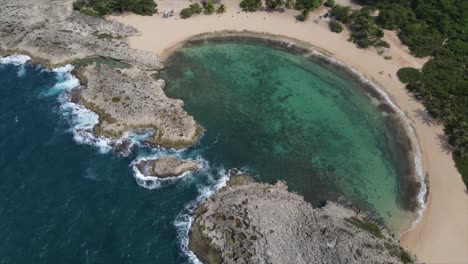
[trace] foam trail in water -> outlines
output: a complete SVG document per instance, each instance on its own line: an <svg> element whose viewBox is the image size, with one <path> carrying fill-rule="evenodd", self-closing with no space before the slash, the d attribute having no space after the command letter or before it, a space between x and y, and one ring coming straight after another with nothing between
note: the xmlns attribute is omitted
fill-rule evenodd
<svg viewBox="0 0 468 264"><path fill-rule="evenodd" d="M175 227L176 227L180 245L182 252L188 256L190 263L198 264L202 264L199 260L195 255L188 247L189 237L188 237L190 228L194 220L192 213L198 205L200 203L207 198L212 195L219 189L225 186L229 178L229 174L224 168L220 168L216 169L214 173L218 176L217 181L213 176L213 174L209 172L211 169L208 163L204 169L208 177L208 184L199 187L198 190L200 194L195 200L187 204L185 208L182 213L177 216L174 222Z"/></svg>
<svg viewBox="0 0 468 264"><path fill-rule="evenodd" d="M17 73L17 76L20 77L24 77L26 73L26 69L25 64L21 64L19 69Z"/></svg>
<svg viewBox="0 0 468 264"><path fill-rule="evenodd" d="M382 96L387 104L391 106L393 110L397 112L399 115L412 145L412 149L414 149L414 163L416 175L418 178L421 186L417 198L420 208L417 213L417 217L412 223L409 229L401 234L402 235L411 230L419 223L422 218L426 208L425 201L425 196L427 191L427 187L425 182L425 178L423 174L422 161L422 154L418 139L414 128L411 124L410 121L404 112L391 100L389 95L379 86L375 83L367 78L355 68L344 63L332 57L326 55L314 50L312 55L322 58L334 64L344 68L351 72L355 76L363 83L370 86Z"/></svg>
<svg viewBox="0 0 468 264"><path fill-rule="evenodd" d="M80 86L80 84L79 80L75 76L71 74L74 68L72 65L67 65L65 66L53 69L51 70L56 74L56 78L57 82L51 89L49 89L41 94L44 96L53 96L61 93L65 91L69 91Z"/></svg>

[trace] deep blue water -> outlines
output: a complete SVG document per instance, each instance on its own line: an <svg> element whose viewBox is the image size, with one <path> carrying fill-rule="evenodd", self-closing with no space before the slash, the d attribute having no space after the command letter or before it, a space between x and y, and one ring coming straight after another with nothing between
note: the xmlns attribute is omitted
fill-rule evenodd
<svg viewBox="0 0 468 264"><path fill-rule="evenodd" d="M73 118L65 114L60 98L60 84L66 87L66 76L28 63L22 66L0 63L0 254L0 263L188 263L188 257L181 250L180 233L187 223L180 223L182 228L177 228L175 222L186 207L199 196L204 187L214 183L210 177L188 177L157 190L149 190L138 185L134 179L132 169L129 165L137 153L125 158L112 153L101 153L97 147L78 143L73 138Z"/></svg>

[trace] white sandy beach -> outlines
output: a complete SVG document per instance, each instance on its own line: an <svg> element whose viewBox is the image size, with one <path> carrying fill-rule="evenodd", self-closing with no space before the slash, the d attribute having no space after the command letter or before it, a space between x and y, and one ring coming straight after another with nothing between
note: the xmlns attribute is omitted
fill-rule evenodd
<svg viewBox="0 0 468 264"><path fill-rule="evenodd" d="M186 38L203 33L227 30L240 31L248 31L286 36L303 41L327 51L337 59L356 68L369 78L382 85L395 103L405 112L415 129L422 149L424 174L428 173L430 181L430 191L424 216L418 225L401 237L401 243L422 261L429 263L468 263L468 194L460 176L456 169L450 153L443 141L443 128L431 122L425 114L423 106L408 94L396 75L397 70L402 67L412 67L421 68L426 60L415 58L408 53L407 47L401 44L395 32L385 31L385 39L392 47L382 55L378 55L375 49L359 49L352 43L347 41L348 35L344 32L338 34L330 32L327 22L317 17L328 12L324 8L314 11L307 22L297 22L294 16L298 14L298 11L245 13L239 9L237 0L223 1L227 6L227 14L197 15L185 20L177 16L180 10L188 6L192 2L185 0L157 0L159 12L169 9L174 9L176 16L164 19L161 14L147 17L130 14L111 18L135 27L142 32L142 36L127 38L130 47L150 51L163 57ZM382 56L391 56L392 60L387 60Z"/></svg>

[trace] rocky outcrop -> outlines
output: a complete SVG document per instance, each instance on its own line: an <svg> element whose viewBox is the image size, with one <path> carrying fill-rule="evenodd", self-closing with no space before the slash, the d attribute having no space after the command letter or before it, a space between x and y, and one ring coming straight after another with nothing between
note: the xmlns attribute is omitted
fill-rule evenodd
<svg viewBox="0 0 468 264"><path fill-rule="evenodd" d="M186 147L195 143L202 130L191 117L182 109L183 101L168 98L163 91L165 81L154 79L156 73L163 67L161 62L154 54L129 48L122 38L138 34L137 30L119 23L89 16L73 11L72 6L73 0L0 0L0 52L5 53L24 53L30 55L37 61L53 66L71 63L80 64L78 75L87 85L80 97L83 104L99 114L100 122L94 129L97 134L119 139L128 130L138 131L154 130L154 136L147 142L168 147ZM97 63L104 59L107 63Z"/></svg>
<svg viewBox="0 0 468 264"><path fill-rule="evenodd" d="M183 101L169 98L165 95L163 88L165 84L163 80L156 80L151 76L151 72L143 71L134 67L126 69L114 69L106 65L98 66L88 66L80 71L80 75L86 80L87 88L82 91L81 98L84 105L100 115L100 123L95 127L95 131L99 134L111 137L121 137L124 132L131 130L139 132L151 129L157 132L146 141L153 144L171 147L184 147L192 145L200 134L202 130L196 123L194 119L183 110Z"/></svg>
<svg viewBox="0 0 468 264"><path fill-rule="evenodd" d="M195 219L191 227L189 237L189 247L203 263L318 263L395 263L410 262L411 258L399 245L398 240L392 237L385 229L370 221L364 216L330 201L323 208L314 208L304 201L302 197L287 190L287 186L281 181L274 185L251 182L246 175L232 177L228 184L205 202L201 203L194 213Z"/></svg>
<svg viewBox="0 0 468 264"><path fill-rule="evenodd" d="M136 166L143 175L148 176L152 176L162 178L178 176L188 171L195 171L199 169L198 163L190 160L184 160L172 157L161 157L161 158L150 160L143 160L139 162Z"/></svg>

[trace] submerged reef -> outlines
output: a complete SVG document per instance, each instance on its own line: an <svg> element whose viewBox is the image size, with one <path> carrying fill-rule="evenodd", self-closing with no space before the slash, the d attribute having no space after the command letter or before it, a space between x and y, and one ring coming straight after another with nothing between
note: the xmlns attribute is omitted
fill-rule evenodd
<svg viewBox="0 0 468 264"><path fill-rule="evenodd" d="M30 55L34 61L51 66L56 66L72 63L78 66L77 75L86 85L80 96L81 102L88 108L99 114L100 122L94 129L96 134L112 138L119 138L126 132L133 131L138 132L154 130L153 136L148 139L148 143L169 147L181 148L193 145L203 130L183 109L183 101L166 97L163 91L164 81L153 78L163 66L161 62L154 54L129 48L122 38L139 34L137 30L120 23L84 15L73 10L73 0L20 0L16 1L0 0L0 48L1 54L20 53Z"/></svg>
<svg viewBox="0 0 468 264"><path fill-rule="evenodd" d="M280 181L274 185L252 182L248 175L237 175L230 178L228 184L200 205L194 212L195 219L189 233L189 247L203 263L347 263L412 263L412 257L401 248L397 239L388 233L385 228L371 221L364 215L330 201L323 208L314 208L299 195L289 192L285 183Z"/></svg>

